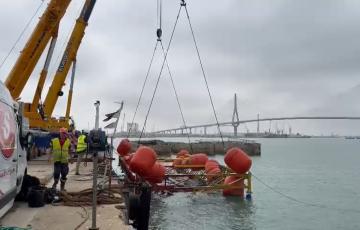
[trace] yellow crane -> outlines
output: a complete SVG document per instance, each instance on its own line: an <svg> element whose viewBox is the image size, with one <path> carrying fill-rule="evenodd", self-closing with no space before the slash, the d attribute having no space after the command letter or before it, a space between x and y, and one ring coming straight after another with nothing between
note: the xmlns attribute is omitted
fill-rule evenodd
<svg viewBox="0 0 360 230"><path fill-rule="evenodd" d="M27 42L6 80L5 83L11 94L14 99L18 99L28 80L51 38L53 38L53 43L55 43L60 20L61 20L65 13L71 1L72 0L51 0L33 32Z"/></svg>
<svg viewBox="0 0 360 230"><path fill-rule="evenodd" d="M45 117L51 118L50 121L53 121L47 123L48 125L47 129L54 129L65 126L69 124L71 103L72 99L72 92L74 80L76 63L76 56L80 45L91 14L97 0L86 0L80 15L76 22L64 53L46 97L43 105ZM62 88L63 86L71 66L73 66L73 70L67 104L66 115L64 120L60 120L56 123L54 119L51 117L55 106L59 96L63 95Z"/></svg>
<svg viewBox="0 0 360 230"><path fill-rule="evenodd" d="M64 53L58 68L48 92L44 104L40 103L41 99L41 95L47 75L49 67L57 39L59 24L69 5L72 0L51 0L20 55L5 82L6 85L14 99L19 101L19 97L35 67L51 38L51 40L44 66L41 72L32 102L33 103L24 103L23 109L25 117L29 119L30 128L49 130L53 130L62 127L68 127L69 125L73 83L75 71L76 55L82 39L96 0L86 0L80 15L76 22ZM73 63L73 72L71 82L71 86L69 92L66 113L64 117L58 119L51 117L58 98L63 95L61 90L63 86L70 68Z"/></svg>

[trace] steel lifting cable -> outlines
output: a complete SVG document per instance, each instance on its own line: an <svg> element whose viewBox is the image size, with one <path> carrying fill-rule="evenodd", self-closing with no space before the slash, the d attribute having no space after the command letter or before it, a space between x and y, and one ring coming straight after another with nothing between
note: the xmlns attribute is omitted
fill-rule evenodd
<svg viewBox="0 0 360 230"><path fill-rule="evenodd" d="M187 125L186 123L184 114L182 109L177 91L175 85L173 78L172 73L170 69L168 61L165 55L165 50L163 45L161 35L162 37L162 0L158 0L158 15L157 15L159 20L158 24L157 37L158 37L157 41L159 41L162 49L162 53L165 60L165 61L170 78L174 92L177 102L182 119L183 124L186 130ZM186 131L188 141L191 153L193 153L193 150L191 142L189 133Z"/></svg>
<svg viewBox="0 0 360 230"><path fill-rule="evenodd" d="M8 58L13 51L24 34L27 29L30 25L34 18L37 14L43 5L45 1L46 0L41 0L41 2L39 6L38 7L35 12L26 24L25 26L19 35L12 47L2 61L1 60L0 69L1 69Z"/></svg>
<svg viewBox="0 0 360 230"><path fill-rule="evenodd" d="M174 34L178 21L179 17L181 12L182 6L180 6L176 19L170 38L165 55L157 80L152 97L150 103L145 119L143 126L138 142L140 142L141 139L144 132L149 114L152 106L155 95L156 94L159 83L162 73L165 63L168 53L170 47Z"/></svg>
<svg viewBox="0 0 360 230"><path fill-rule="evenodd" d="M157 14L158 24L158 28L160 28L161 30L162 26L162 0L157 0Z"/></svg>
<svg viewBox="0 0 360 230"><path fill-rule="evenodd" d="M182 119L185 130L187 130L186 127L187 127L184 115L180 102L179 98L175 85L171 71L167 59L165 59L165 60L167 68L171 81L174 92L177 102ZM191 153L193 153L193 150L191 142L189 133L186 131L187 136L189 145L190 147ZM165 52L163 44L161 40L160 41L160 42L162 50L164 57L165 58Z"/></svg>
<svg viewBox="0 0 360 230"><path fill-rule="evenodd" d="M218 119L215 108L212 97L209 87L208 83L204 69L202 61L197 43L194 32L191 22L189 14L187 8L185 0L181 0L181 6L184 6L188 20L190 29L192 34L192 36L196 50L199 62L201 67L202 73L205 83L209 97L214 115L214 116L216 120L218 131L220 135L224 150L225 150L225 145L222 133L220 127Z"/></svg>
<svg viewBox="0 0 360 230"><path fill-rule="evenodd" d="M292 201L303 205L308 206L325 209L341 211L357 213L360 213L360 210L356 209L346 209L328 206L323 204L313 203L308 202L300 200L284 193L280 191L279 191L266 183L257 176L252 173L251 174L253 178L254 178L266 187L272 191L278 194L287 199Z"/></svg>
<svg viewBox="0 0 360 230"><path fill-rule="evenodd" d="M148 68L145 79L144 80L140 94L138 100L136 108L132 119L131 126L128 131L127 136L127 138L129 138L132 128L140 103L146 85L149 75L152 65L154 58L158 45L159 41L156 41L153 52Z"/></svg>

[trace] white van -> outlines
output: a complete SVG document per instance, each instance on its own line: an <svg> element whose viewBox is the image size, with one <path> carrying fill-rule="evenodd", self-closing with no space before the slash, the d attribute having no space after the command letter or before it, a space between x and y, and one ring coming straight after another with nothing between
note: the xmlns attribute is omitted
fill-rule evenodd
<svg viewBox="0 0 360 230"><path fill-rule="evenodd" d="M15 197L20 192L23 179L26 172L27 164L25 146L21 145L22 139L22 118L19 112L18 104L14 102L8 90L4 84L0 81L0 218L12 207Z"/></svg>

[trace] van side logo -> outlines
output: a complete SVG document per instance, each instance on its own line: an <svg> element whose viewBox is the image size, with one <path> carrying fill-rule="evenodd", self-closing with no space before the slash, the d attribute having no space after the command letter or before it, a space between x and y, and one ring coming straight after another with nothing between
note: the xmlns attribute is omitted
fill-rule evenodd
<svg viewBox="0 0 360 230"><path fill-rule="evenodd" d="M2 103L0 103L0 150L4 158L7 159L11 158L14 152L15 148L15 139L16 125L15 127L16 122L11 110L11 108L6 105Z"/></svg>

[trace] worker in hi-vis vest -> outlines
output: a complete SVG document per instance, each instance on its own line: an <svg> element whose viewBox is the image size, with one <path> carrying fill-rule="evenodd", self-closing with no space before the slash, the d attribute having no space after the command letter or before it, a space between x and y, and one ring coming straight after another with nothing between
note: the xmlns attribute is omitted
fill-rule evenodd
<svg viewBox="0 0 360 230"><path fill-rule="evenodd" d="M60 185L60 189L61 191L65 191L65 184L67 179L67 175L69 171L69 165L68 167L69 157L70 147L71 143L68 137L67 136L67 129L65 128L60 128L59 133L59 138L53 138L51 141L51 154L49 157L49 161L51 160L51 156L52 156L54 164L54 174L53 172L54 182L52 188L56 189L56 187L60 179L61 184Z"/></svg>
<svg viewBox="0 0 360 230"><path fill-rule="evenodd" d="M77 156L76 170L75 174L78 175L80 175L79 171L79 167L82 160L83 156L87 151L87 137L84 131L82 131L82 132L79 136L77 142L77 146L76 150Z"/></svg>

